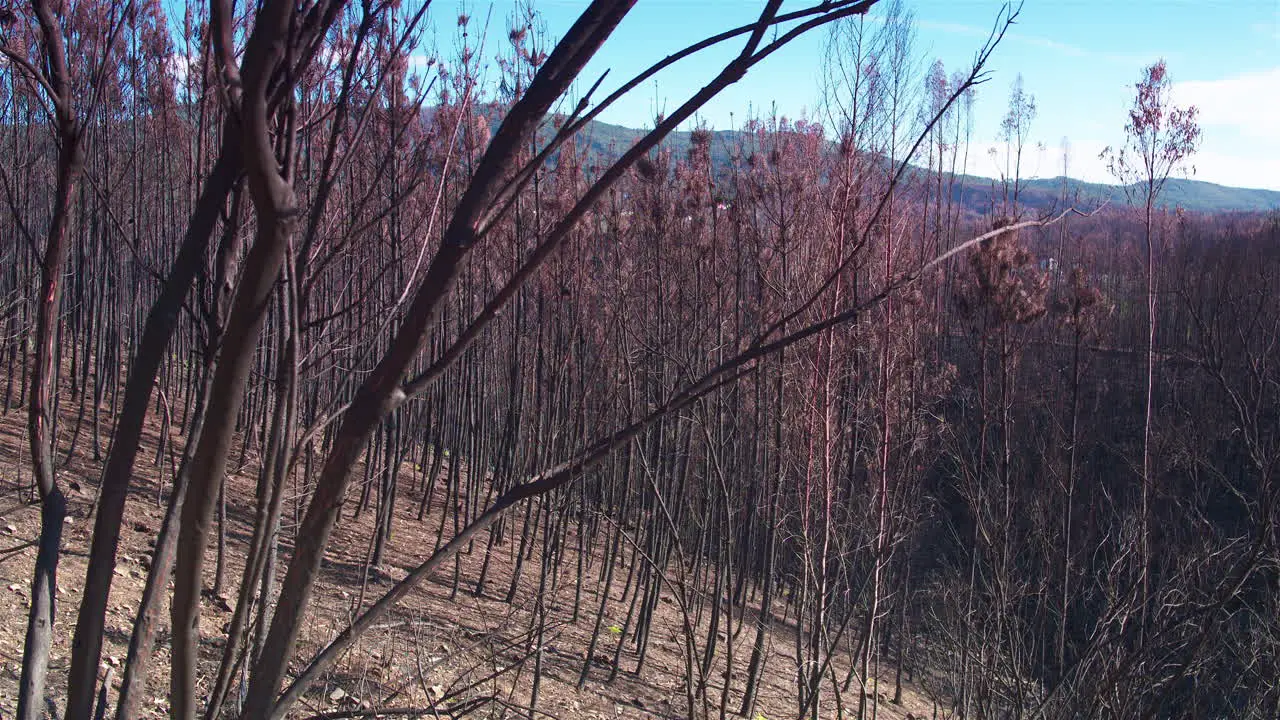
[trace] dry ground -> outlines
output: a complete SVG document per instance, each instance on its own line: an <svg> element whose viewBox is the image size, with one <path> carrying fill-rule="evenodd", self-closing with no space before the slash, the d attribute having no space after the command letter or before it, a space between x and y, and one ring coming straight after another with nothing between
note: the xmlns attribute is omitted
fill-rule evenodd
<svg viewBox="0 0 1280 720"><path fill-rule="evenodd" d="M423 708L441 693L460 691L458 699L492 696L498 699L474 714L478 717L526 717L531 690L532 662L523 663L541 571L537 552L526 564L514 603L505 603L520 528L508 526L508 541L495 550L485 596L471 595L484 557L484 535L471 551L409 597L307 694L294 715L302 717L372 708ZM636 654L624 648L617 678L608 683L609 667L597 662L582 693L575 689L598 605L599 556L587 561L579 618L573 622L577 561L571 527L567 554L554 593L546 594L547 626L538 712L550 718L678 718L687 716L683 683L684 647L679 603L665 590L657 614L649 653L641 673L635 674ZM430 553L444 510L438 496L425 522L415 521L419 496L410 490L412 472L405 468L392 537L381 569L365 573L374 513L352 518L355 490L334 537L298 655L307 658L343 628L363 602L365 606ZM14 716L33 555L40 514L31 497L24 408L14 408L0 416L0 718ZM169 462L153 463L161 427L153 412L128 507L109 606L102 672L122 664L162 514L162 486L171 482ZM72 630L85 568L100 461L92 460L90 444L81 436L75 456L60 469L59 481L69 497L69 514L58 581L56 627L48 691L61 707ZM772 634L757 718L795 718L795 631L778 621ZM252 520L256 459L252 455L228 479L228 588L237 586ZM224 603L206 597L202 618L206 675L212 675L221 647L220 631L231 617ZM161 629L147 711L158 718L167 714L167 629ZM735 712L755 631L750 613L734 641L735 668L728 712ZM879 719L935 717L933 704L914 688L906 688L902 705L880 702ZM605 626L623 626L628 608L619 598L628 568L620 566L616 571ZM78 406L63 395L58 458L63 460ZM606 630L595 655L602 661L612 657L617 637ZM716 715L724 665L712 672L709 695ZM839 716L828 682L824 690L823 718ZM294 505L286 510L283 554L287 559ZM844 697L846 716L856 716L856 688ZM453 572L461 576L461 591L451 595ZM212 584L213 552L210 548L208 585ZM885 668L887 695L892 695L891 677Z"/></svg>

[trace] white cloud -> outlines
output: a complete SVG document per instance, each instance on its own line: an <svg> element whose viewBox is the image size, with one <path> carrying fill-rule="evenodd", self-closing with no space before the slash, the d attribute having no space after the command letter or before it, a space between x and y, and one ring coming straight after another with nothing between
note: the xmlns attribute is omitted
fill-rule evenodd
<svg viewBox="0 0 1280 720"><path fill-rule="evenodd" d="M1248 157L1202 150L1194 155L1189 161L1195 169L1194 179L1225 185L1238 187L1280 190L1280 153L1265 153Z"/></svg>
<svg viewBox="0 0 1280 720"><path fill-rule="evenodd" d="M1172 92L1178 105L1195 105L1199 110L1199 122L1205 128L1220 127L1233 128L1244 136L1254 139L1274 140L1276 132L1276 118L1280 116L1280 66L1266 70L1247 73L1212 81L1191 81L1175 83Z"/></svg>
<svg viewBox="0 0 1280 720"><path fill-rule="evenodd" d="M1278 11L1276 20L1270 23L1263 22L1255 23L1251 26L1252 30L1263 37L1274 40L1280 40L1280 12Z"/></svg>
<svg viewBox="0 0 1280 720"><path fill-rule="evenodd" d="M1261 152L1254 154L1234 154L1211 147L1202 149L1190 158L1186 169L1191 179L1235 187L1280 190L1280 152ZM1106 164L1099 156L1107 144L1099 141L1070 139L1067 173L1073 179L1113 185L1117 180L1108 172ZM1024 148L1021 173L1024 178L1050 178L1062 175L1063 160L1060 142L1040 147L1032 143ZM1005 146L1001 143L971 143L968 148L968 174L998 178L1004 165ZM1178 170L1173 176L1184 177L1183 170ZM997 151L994 157L989 152L993 148Z"/></svg>
<svg viewBox="0 0 1280 720"><path fill-rule="evenodd" d="M1098 156L1106 144L1094 142L1082 142L1073 139L1069 141L1066 173L1072 178L1089 182L1113 183L1114 179L1107 171L1105 164ZM1029 143L1023 148L1020 171L1021 177L1025 179L1057 177L1063 175L1063 149L1060 142L1051 144ZM968 154L967 174L996 178L1004 173L1007 149L1004 143L970 143L967 148ZM959 153L963 157L966 149L963 145ZM1010 175L1014 171L1010 165Z"/></svg>

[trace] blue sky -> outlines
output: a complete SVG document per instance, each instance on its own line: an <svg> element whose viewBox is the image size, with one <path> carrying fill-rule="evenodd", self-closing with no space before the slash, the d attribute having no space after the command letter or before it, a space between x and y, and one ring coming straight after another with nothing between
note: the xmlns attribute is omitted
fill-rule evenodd
<svg viewBox="0 0 1280 720"><path fill-rule="evenodd" d="M990 80L979 91L969 172L990 176L997 171L984 149L996 140L1013 78L1020 72L1038 107L1030 139L1045 146L1044 152L1032 148L1023 175L1050 176L1061 174L1064 138L1070 145L1069 174L1096 182L1110 179L1097 156L1103 147L1122 143L1125 118L1141 68L1162 57L1167 61L1179 103L1200 106L1203 143L1193 162L1197 179L1224 184L1280 190L1280 0L1165 0L1115 3L1090 0L1027 0L1014 27L989 64ZM641 0L589 67L586 76L593 79L609 68L607 89L669 53L713 33L751 21L763 3L754 0ZM822 71L823 34L819 30L766 61L705 109L702 118L717 129L739 125L748 114L815 118ZM950 72L968 65L1000 11L1001 3L988 0L907 1L917 21L916 51L923 67L940 58ZM703 84L740 45L732 44L670 69L607 112L602 120L632 126L650 125L656 110L673 107ZM479 33L488 18L490 45L504 38L515 0L436 0L432 9L438 45L445 50L455 42L455 16L463 9L473 17L472 33ZM561 36L586 4L585 0L533 0L551 37ZM788 0L783 11L809 4ZM884 9L878 4L869 17L872 23Z"/></svg>

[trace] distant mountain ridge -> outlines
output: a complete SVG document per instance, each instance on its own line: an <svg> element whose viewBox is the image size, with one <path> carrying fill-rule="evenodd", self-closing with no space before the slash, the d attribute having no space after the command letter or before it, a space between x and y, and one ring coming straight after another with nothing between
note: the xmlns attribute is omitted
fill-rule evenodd
<svg viewBox="0 0 1280 720"><path fill-rule="evenodd" d="M1167 207L1175 206L1198 212L1264 212L1280 209L1280 191L1233 187L1198 180L1170 177L1160 196L1159 205ZM644 135L648 131L593 120L584 130L584 136L592 150L608 156L614 155ZM1060 206L1063 193L1063 177L1030 179L1021 181L1020 203L1030 209L1047 209ZM1067 178L1067 195L1073 202L1095 204L1108 201L1115 206L1128 203L1122 186L1102 183L1093 183ZM981 212L990 207L993 189L999 181L975 175L957 176L955 186L956 200L974 211ZM729 164L731 150L742 136L742 130L712 131L712 162L715 167L722 168ZM691 131L676 131L662 145L678 153L686 152L691 144Z"/></svg>
<svg viewBox="0 0 1280 720"><path fill-rule="evenodd" d="M1197 212L1264 212L1280 209L1280 192L1262 189L1232 187L1193 179L1170 177L1160 194L1158 204L1163 207L1178 207ZM1114 205L1124 205L1130 202L1123 186L1088 182L1066 177L1066 196L1070 202L1096 204L1107 201ZM1064 178L1060 176L1053 178L1037 178L1020 182L1020 202L1030 208L1048 208L1062 205ZM967 206L988 205L993 179L975 176L964 176L965 184L964 195L959 199Z"/></svg>

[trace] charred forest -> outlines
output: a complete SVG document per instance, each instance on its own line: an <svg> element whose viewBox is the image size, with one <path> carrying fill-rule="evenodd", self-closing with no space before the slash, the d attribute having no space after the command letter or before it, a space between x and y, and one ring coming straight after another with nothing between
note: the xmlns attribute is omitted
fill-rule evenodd
<svg viewBox="0 0 1280 720"><path fill-rule="evenodd" d="M1037 117L1035 89L989 71L1022 8L1005 5L963 68L927 58L901 0L762 1L747 25L719 28L629 79L588 73L635 0L591 0L563 36L550 38L532 1L509 16L453 14L433 45L428 0L211 0L172 6L151 0L0 0L0 591L0 717L38 718L797 718L1280 718L1280 212L1188 212L1162 197L1167 182L1189 172L1202 137L1196 108L1176 104L1164 60L1132 67L1132 105L1105 157L1122 197L1093 197L1068 182L1028 203L1023 165ZM725 134L698 119L709 102L804 37L822 43L823 108L806 119L759 114ZM600 143L597 117L674 67L706 79L624 143ZM1007 99L996 180L973 177L973 106L978 95ZM986 207L957 201L979 182Z"/></svg>

